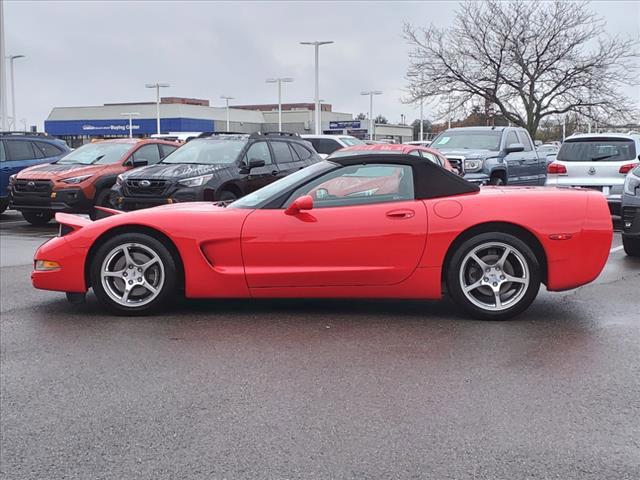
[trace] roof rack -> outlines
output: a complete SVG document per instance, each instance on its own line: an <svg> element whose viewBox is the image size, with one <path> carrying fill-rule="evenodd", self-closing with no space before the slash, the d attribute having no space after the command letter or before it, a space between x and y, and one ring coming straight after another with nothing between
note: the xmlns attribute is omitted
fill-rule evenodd
<svg viewBox="0 0 640 480"><path fill-rule="evenodd" d="M217 131L219 132L204 132L198 135L196 138L204 138L213 136L226 135L248 135L247 133L239 132Z"/></svg>
<svg viewBox="0 0 640 480"><path fill-rule="evenodd" d="M45 132L39 132L19 131L0 131L0 135L17 135L36 136L49 137L49 135Z"/></svg>
<svg viewBox="0 0 640 480"><path fill-rule="evenodd" d="M250 138L257 138L265 136L272 136L291 137L295 137L300 138L300 134L293 132L280 132L276 131L274 132L255 132L251 134Z"/></svg>

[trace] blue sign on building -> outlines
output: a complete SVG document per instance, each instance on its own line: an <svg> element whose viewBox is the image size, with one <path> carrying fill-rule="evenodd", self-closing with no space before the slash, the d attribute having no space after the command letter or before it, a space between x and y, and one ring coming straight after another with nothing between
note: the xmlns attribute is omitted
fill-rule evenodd
<svg viewBox="0 0 640 480"><path fill-rule="evenodd" d="M329 121L329 129L357 129L361 128L361 120L354 120L352 121Z"/></svg>
<svg viewBox="0 0 640 480"><path fill-rule="evenodd" d="M101 120L45 120L45 132L54 136L111 136L116 135L129 136L129 120L125 118ZM195 132L206 132L215 131L214 120L185 118L161 118L161 132L178 132L182 131ZM149 135L157 133L156 119L138 119L134 118L132 122L132 130L134 135Z"/></svg>

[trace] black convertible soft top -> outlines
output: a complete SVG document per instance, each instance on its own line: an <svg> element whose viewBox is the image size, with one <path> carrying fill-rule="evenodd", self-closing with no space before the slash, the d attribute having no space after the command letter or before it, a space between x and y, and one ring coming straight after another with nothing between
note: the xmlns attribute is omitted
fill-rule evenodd
<svg viewBox="0 0 640 480"><path fill-rule="evenodd" d="M426 199L477 192L481 190L479 186L465 180L461 177L448 171L424 158L403 154L387 154L367 153L358 155L329 158L328 161L344 166L372 164L393 164L408 165L412 167L414 175L414 190L416 199Z"/></svg>

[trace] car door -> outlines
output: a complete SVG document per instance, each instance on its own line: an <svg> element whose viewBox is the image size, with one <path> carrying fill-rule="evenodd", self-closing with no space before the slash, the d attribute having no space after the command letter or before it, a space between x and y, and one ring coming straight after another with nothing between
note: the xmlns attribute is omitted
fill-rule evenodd
<svg viewBox="0 0 640 480"><path fill-rule="evenodd" d="M259 140L251 144L247 149L243 157L243 161L244 165L248 165L250 160L261 160L265 162L265 166L253 168L246 176L244 180L244 194L250 193L274 181L277 177L279 173L278 166L274 163L271 151L267 141L263 140Z"/></svg>
<svg viewBox="0 0 640 480"><path fill-rule="evenodd" d="M6 160L2 167L2 174L8 177L19 172L21 170L30 166L45 163L43 154L39 151L35 149L32 141L23 139L3 139Z"/></svg>
<svg viewBox="0 0 640 480"><path fill-rule="evenodd" d="M426 243L427 217L425 204L414 199L412 167L405 165L384 165L368 164L341 167L326 174L294 191L280 209L257 209L247 217L242 230L242 250L247 281L250 288L278 287L323 287L388 285L400 283L411 275L420 261ZM296 214L287 214L285 210L295 199L310 194L315 202L314 209Z"/></svg>
<svg viewBox="0 0 640 480"><path fill-rule="evenodd" d="M525 148L523 152L520 152L524 161L523 164L523 176L522 183L525 183L529 185L544 185L546 177L546 164L541 170L541 162L528 134L523 130L518 130L516 133L520 143L522 143Z"/></svg>
<svg viewBox="0 0 640 480"><path fill-rule="evenodd" d="M521 184L526 183L525 176L525 170L526 170L523 152L513 152L511 153L507 153L504 159L508 169L508 177L507 184ZM509 145L520 143L520 142L514 130L509 130L506 135L503 149L506 149Z"/></svg>

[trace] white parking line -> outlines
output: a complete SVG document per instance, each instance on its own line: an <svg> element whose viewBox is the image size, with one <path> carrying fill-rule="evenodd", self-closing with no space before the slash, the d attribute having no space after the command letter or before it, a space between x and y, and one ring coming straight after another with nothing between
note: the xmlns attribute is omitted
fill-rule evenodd
<svg viewBox="0 0 640 480"><path fill-rule="evenodd" d="M619 247L615 247L610 250L610 253L614 253L623 249L625 247L623 246L617 246Z"/></svg>

